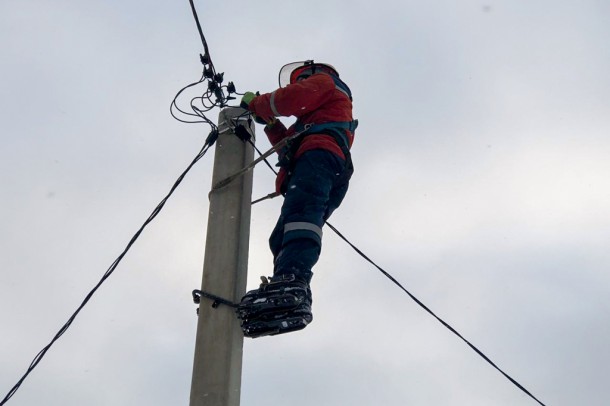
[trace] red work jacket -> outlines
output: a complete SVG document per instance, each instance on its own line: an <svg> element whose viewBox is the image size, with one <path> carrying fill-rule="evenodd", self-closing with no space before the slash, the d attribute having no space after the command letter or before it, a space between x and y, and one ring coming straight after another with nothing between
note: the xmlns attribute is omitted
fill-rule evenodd
<svg viewBox="0 0 610 406"><path fill-rule="evenodd" d="M295 116L300 124L319 124L333 122L347 122L352 121L352 102L345 92L336 86L332 77L325 73L318 73L298 82L257 97L252 100L249 109L258 116L265 119L280 116ZM294 158L298 159L304 152L315 149L329 150L345 160L343 152L333 137L325 134L308 134L301 143ZM272 145L275 145L283 139L295 133L295 124L287 129L278 119L274 124L265 127L265 131ZM276 189L278 193L286 175L286 170L281 168L276 181ZM349 149L353 143L354 135L351 131L345 130Z"/></svg>

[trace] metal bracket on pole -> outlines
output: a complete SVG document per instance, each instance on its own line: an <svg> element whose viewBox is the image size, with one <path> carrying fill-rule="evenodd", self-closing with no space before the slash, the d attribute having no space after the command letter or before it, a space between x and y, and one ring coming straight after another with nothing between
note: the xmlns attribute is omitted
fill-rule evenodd
<svg viewBox="0 0 610 406"><path fill-rule="evenodd" d="M209 299L213 301L212 306L213 308L217 308L221 304L234 308L238 308L238 304L225 299L213 294L199 290L193 290L192 294L194 303L199 305L202 297Z"/></svg>
<svg viewBox="0 0 610 406"><path fill-rule="evenodd" d="M243 126L248 132L253 139L255 135L254 127L250 124L251 122L250 113L246 110L240 107L229 107L222 110L219 115L219 122L218 129L220 134L230 131L235 134L236 132L236 127Z"/></svg>

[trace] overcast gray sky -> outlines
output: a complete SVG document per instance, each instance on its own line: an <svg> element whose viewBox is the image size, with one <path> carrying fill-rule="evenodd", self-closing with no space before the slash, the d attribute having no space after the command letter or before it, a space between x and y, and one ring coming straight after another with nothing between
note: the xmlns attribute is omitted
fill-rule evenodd
<svg viewBox="0 0 610 406"><path fill-rule="evenodd" d="M196 1L215 66L241 90L273 91L279 69L284 63L311 58L335 65L354 92L355 116L361 121L353 151L356 171L346 200L331 222L424 302L548 405L602 406L609 404L610 326L610 74L610 3L601 0L471 1L245 1ZM0 4L0 167L0 250L0 389L2 398L84 298L201 147L210 128L179 123L169 115L168 106L179 88L199 78L201 45L187 1L156 1L3 0ZM529 406L533 402L327 230L321 259L314 271L314 323L300 333L245 341L242 405L410 405ZM187 405L197 317L189 293L200 285L212 163L211 153L196 166L159 216L65 334L8 404L62 406ZM282 203L277 199L253 207L249 288L272 269L266 242ZM260 166L255 172L254 198L272 192L274 174ZM258 127L260 148L270 146Z"/></svg>

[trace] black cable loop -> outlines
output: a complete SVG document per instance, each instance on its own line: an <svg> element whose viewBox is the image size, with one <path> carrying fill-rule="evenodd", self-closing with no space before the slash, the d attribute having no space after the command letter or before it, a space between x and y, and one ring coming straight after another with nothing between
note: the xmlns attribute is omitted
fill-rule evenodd
<svg viewBox="0 0 610 406"><path fill-rule="evenodd" d="M224 73L217 73L213 62L210 55L209 48L202 29L193 0L189 0L191 9L204 50L204 55L200 55L201 63L204 65L202 74L199 80L186 86L179 91L174 98L170 106L170 113L176 120L186 123L206 123L211 124L211 121L205 117L206 113L217 107L228 107L227 101L236 99L230 95L236 92L233 82L223 85ZM201 96L193 97L190 101L190 105L192 112L188 112L180 108L177 103L177 100L185 90L206 83L208 84ZM187 120L179 117L174 112L187 116ZM194 117L201 118L203 121L196 119L190 119ZM225 91L229 94L225 96Z"/></svg>
<svg viewBox="0 0 610 406"><path fill-rule="evenodd" d="M185 111L180 108L177 103L177 100L181 95L184 91L188 89L198 85L205 81L203 74L199 81L191 83L187 85L180 90L178 92L175 96L170 106L170 114L177 120L186 123L199 123L202 121L191 122L183 120L178 117L174 114L174 109L178 111L182 114L189 116L195 116L200 117L200 115Z"/></svg>

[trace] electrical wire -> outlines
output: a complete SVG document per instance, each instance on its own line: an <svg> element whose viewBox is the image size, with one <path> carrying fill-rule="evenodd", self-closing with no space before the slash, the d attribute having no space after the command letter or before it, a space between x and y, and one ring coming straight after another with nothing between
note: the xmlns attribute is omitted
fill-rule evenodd
<svg viewBox="0 0 610 406"><path fill-rule="evenodd" d="M239 95L233 82L229 82L225 85L223 84L224 78L224 73L218 73L212 60L207 42L205 38L193 0L189 0L191 9L204 50L204 54L200 54L200 61L203 66L203 71L199 80L189 84L182 88L176 95L170 105L170 114L177 120L184 123L206 123L214 127L213 122L206 117L205 113L217 107L228 107L228 102L236 99L232 94ZM197 87L203 87L204 89L199 91L200 95L191 98L189 104L191 112L178 106L178 100L186 90L193 90ZM181 116L177 115L178 112Z"/></svg>
<svg viewBox="0 0 610 406"><path fill-rule="evenodd" d="M77 316L104 282L109 278L144 230L162 210L168 200L194 165L204 156L217 139L218 135L218 126L206 117L205 113L216 107L226 107L229 100L236 99L230 95L236 92L234 84L230 82L226 85L222 85L224 73L217 73L209 53L209 48L201 27L193 1L189 0L191 8L204 49L204 54L199 56L204 68L199 80L187 85L177 92L170 105L170 114L177 120L184 123L207 123L212 128L202 148L193 160L178 178L168 193L155 208L147 219L134 235L125 248L105 272L100 280L86 296L80 305L59 330L48 344L36 355L23 375L0 402L0 406L5 405L19 389L24 381L38 365L53 345L69 328ZM207 84L206 90L199 96L191 98L190 102L191 112L179 107L177 100L186 90ZM180 114L186 118L179 117L176 113Z"/></svg>
<svg viewBox="0 0 610 406"><path fill-rule="evenodd" d="M189 0L191 8L204 49L205 54L200 56L204 68L201 78L197 81L187 85L178 92L170 105L170 113L177 120L184 123L208 123L212 129L203 147L188 166L178 178L168 193L155 208L147 219L134 235L121 253L110 266L99 281L87 295L80 305L59 330L53 338L34 358L24 374L0 402L0 406L5 405L8 401L18 390L26 378L37 366L57 340L67 331L77 316L104 282L111 276L127 253L147 226L152 222L161 211L169 199L191 169L207 152L218 136L218 127L206 117L205 113L216 107L226 107L228 100L235 99L230 96L231 93L239 94L231 81L227 86L222 85L223 74L217 74L211 59L207 42L203 33L193 1ZM351 242L331 224L325 222L333 231L362 257L370 263L408 295L415 302L444 326L463 341L473 350L511 382L539 404L546 406L518 382L497 366L493 361L449 324L439 317L392 276L373 261ZM183 92L206 82L208 83L208 88L201 96L193 97L190 102L190 106L193 113L184 110L178 106L177 100ZM255 148L261 157L255 164L263 160L272 171L277 174L275 170L250 139L250 144ZM176 115L175 110L187 117L198 117L191 120L182 119ZM270 198L276 194L271 194L254 202ZM229 96L224 96L223 89L227 90ZM204 108L196 106L197 102Z"/></svg>
<svg viewBox="0 0 610 406"><path fill-rule="evenodd" d="M272 165L271 165L267 159L264 159L264 161L268 168L276 175L278 175L278 171L276 171ZM250 139L247 140L261 157L263 154L256 146L254 142Z"/></svg>
<svg viewBox="0 0 610 406"><path fill-rule="evenodd" d="M385 276L407 294L415 302L444 326L468 345L473 350L512 383L530 397L541 405L546 406L538 399L529 391L517 381L500 368L486 355L468 340L461 335L458 331L437 315L421 301L410 292L390 274L378 265L353 244L329 222L325 223L344 241L363 258L375 267Z"/></svg>
<svg viewBox="0 0 610 406"><path fill-rule="evenodd" d="M210 57L208 56L210 55L208 45L204 35L203 32L198 16L193 0L189 0L190 6L191 6L191 10L193 14L203 47L204 47L205 55L207 55L211 66L212 66L213 69L213 64Z"/></svg>
<svg viewBox="0 0 610 406"><path fill-rule="evenodd" d="M55 343L69 328L77 316L104 282L111 276L129 250L139 237L144 230L155 218L161 211L168 200L181 183L193 166L204 156L215 141L217 136L217 130L213 128L203 147L188 166L177 179L167 194L155 208L143 224L133 236L125 248L110 266L99 281L87 295L80 305L63 326L59 330L52 339L34 358L24 374L11 389L0 403L0 406L5 405L8 401L17 391L28 376L37 366L49 350Z"/></svg>
<svg viewBox="0 0 610 406"><path fill-rule="evenodd" d="M481 357L506 378L517 387L540 405L545 406L544 404L521 384L496 365L493 361L473 344L463 336L454 328L436 314L420 300L409 291L389 273L379 266L350 241L335 227L327 221L324 223L336 234L362 257L376 268L386 277L407 294L416 303L445 327L464 342ZM270 195L254 201L253 204L274 197L272 193ZM271 166L265 157L264 160L274 173L278 174ZM256 147L256 151L262 156L261 152Z"/></svg>

